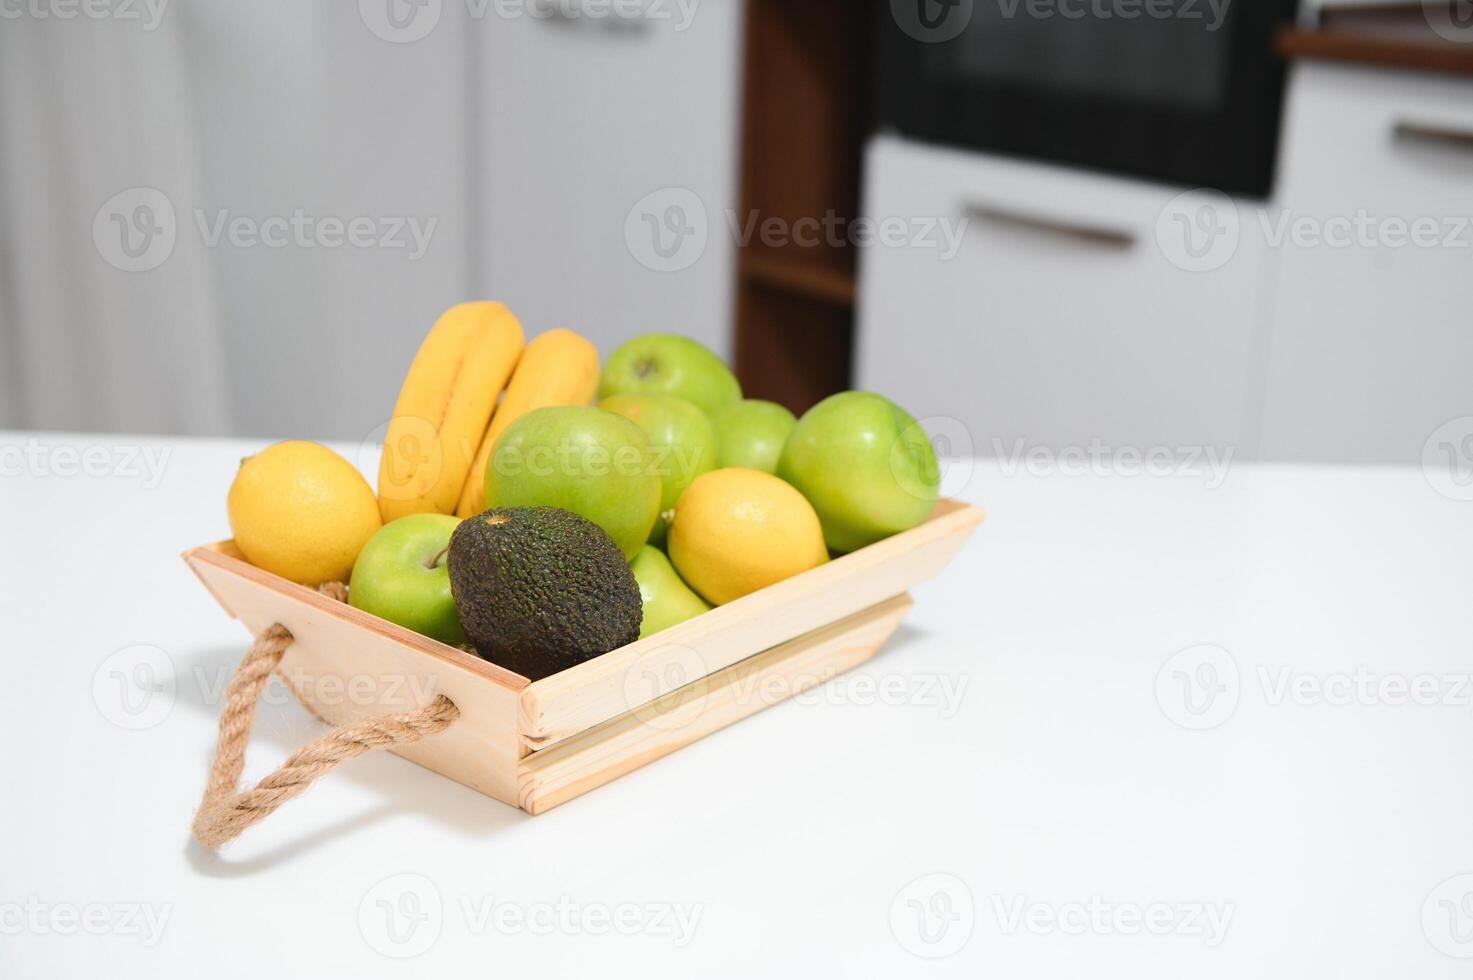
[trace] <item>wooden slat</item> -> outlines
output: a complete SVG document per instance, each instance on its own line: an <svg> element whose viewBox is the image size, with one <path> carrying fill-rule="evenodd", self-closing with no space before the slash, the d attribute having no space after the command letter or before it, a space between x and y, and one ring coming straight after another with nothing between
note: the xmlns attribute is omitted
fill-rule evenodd
<svg viewBox="0 0 1473 980"><path fill-rule="evenodd" d="M1468 76L1473 74L1473 45L1452 43L1430 35L1426 38L1408 38L1400 36L1344 31L1317 31L1288 28L1276 37L1276 51L1286 59L1319 59L1377 67Z"/></svg>
<svg viewBox="0 0 1473 980"><path fill-rule="evenodd" d="M524 744L534 750L547 747L674 690L696 676L722 670L750 656L894 597L941 572L984 516L979 509L952 501L941 501L932 517L921 525L716 609L645 639L528 685L522 692L520 729Z"/></svg>
<svg viewBox="0 0 1473 980"><path fill-rule="evenodd" d="M900 595L845 619L781 645L669 693L651 703L525 758L520 769L519 805L528 812L536 815L664 756L734 722L798 694L868 660L892 634L912 604L909 595Z"/></svg>

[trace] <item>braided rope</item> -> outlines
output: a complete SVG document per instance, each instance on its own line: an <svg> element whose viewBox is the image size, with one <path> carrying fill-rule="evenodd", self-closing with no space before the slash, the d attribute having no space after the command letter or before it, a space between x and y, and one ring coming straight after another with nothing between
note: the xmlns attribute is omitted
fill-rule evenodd
<svg viewBox="0 0 1473 980"><path fill-rule="evenodd" d="M231 840L301 792L340 763L373 750L408 744L444 730L460 715L457 706L444 696L417 710L340 726L294 752L280 768L265 777L253 788L237 792L257 700L294 638L286 628L276 623L257 637L230 680L220 718L216 751L203 799L191 825L194 838L211 850ZM338 583L331 583L320 591L341 601L347 591Z"/></svg>

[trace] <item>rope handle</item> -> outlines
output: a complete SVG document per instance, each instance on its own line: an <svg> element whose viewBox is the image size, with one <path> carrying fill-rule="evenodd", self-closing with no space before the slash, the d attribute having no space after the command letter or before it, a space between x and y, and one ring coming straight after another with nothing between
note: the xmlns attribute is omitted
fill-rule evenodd
<svg viewBox="0 0 1473 980"><path fill-rule="evenodd" d="M228 686L220 718L216 751L201 804L194 817L191 833L205 848L214 849L228 842L296 796L343 761L377 749L409 744L444 730L460 716L459 708L442 694L424 708L340 726L294 752L280 768L263 778L253 789L237 790L256 705L263 689L294 638L284 626L276 623L258 636L238 666ZM319 591L342 601L347 591L340 583L327 583Z"/></svg>

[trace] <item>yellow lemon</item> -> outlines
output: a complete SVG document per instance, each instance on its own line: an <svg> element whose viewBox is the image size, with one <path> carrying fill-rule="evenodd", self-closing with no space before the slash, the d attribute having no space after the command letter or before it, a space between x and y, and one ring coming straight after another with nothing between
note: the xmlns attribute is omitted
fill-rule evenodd
<svg viewBox="0 0 1473 980"><path fill-rule="evenodd" d="M346 581L361 548L382 526L378 503L368 483L345 459L323 446L305 441L280 442L243 461L229 492L227 504L229 520L237 547L258 567L301 584L316 585L328 581Z"/></svg>
<svg viewBox="0 0 1473 980"><path fill-rule="evenodd" d="M820 522L812 505L792 485L768 473L744 468L727 468L705 473L690 484L677 501L668 539L669 557L682 578L706 599L715 604L726 603L817 566L828 560Z"/></svg>

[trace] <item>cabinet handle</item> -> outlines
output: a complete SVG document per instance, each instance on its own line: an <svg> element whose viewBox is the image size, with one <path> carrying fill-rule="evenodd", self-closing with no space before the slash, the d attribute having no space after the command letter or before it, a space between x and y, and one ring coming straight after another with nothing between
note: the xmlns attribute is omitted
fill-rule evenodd
<svg viewBox="0 0 1473 980"><path fill-rule="evenodd" d="M1393 126L1393 137L1397 142L1419 144L1433 144L1467 150L1473 150L1473 131L1433 124L1400 121Z"/></svg>
<svg viewBox="0 0 1473 980"><path fill-rule="evenodd" d="M968 217L1007 227L1037 231L1070 238L1114 249L1128 249L1134 246L1137 237L1131 231L1069 221L1021 212L988 204L970 203L964 209Z"/></svg>
<svg viewBox="0 0 1473 980"><path fill-rule="evenodd" d="M595 16L585 11L583 0L533 0L531 13L536 20L569 25L574 25L588 17L610 31L645 32L651 27L649 18L643 11L633 12L621 8L616 3L606 15Z"/></svg>

